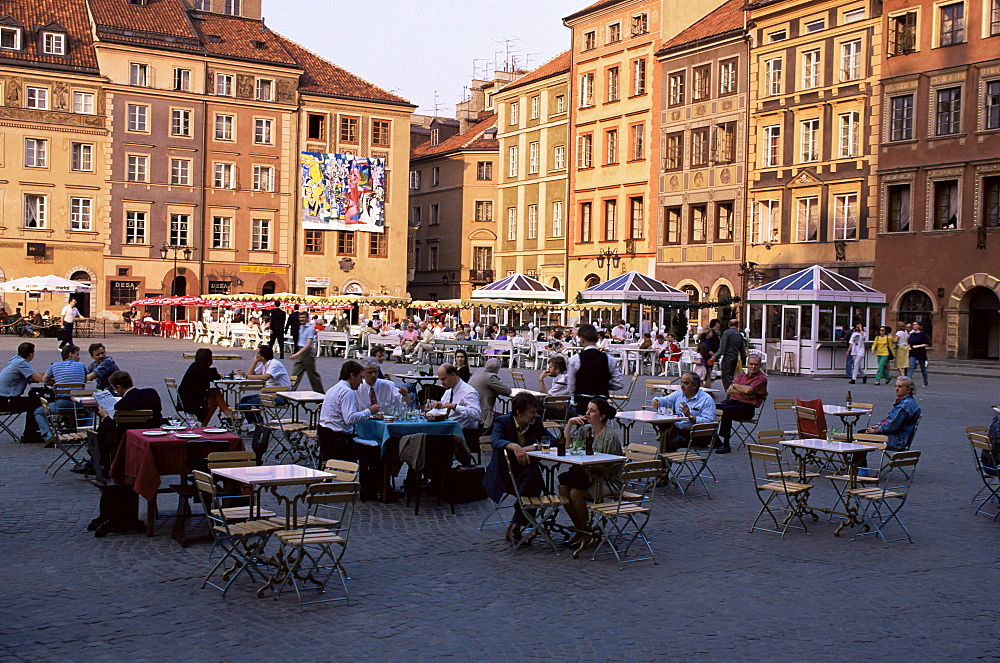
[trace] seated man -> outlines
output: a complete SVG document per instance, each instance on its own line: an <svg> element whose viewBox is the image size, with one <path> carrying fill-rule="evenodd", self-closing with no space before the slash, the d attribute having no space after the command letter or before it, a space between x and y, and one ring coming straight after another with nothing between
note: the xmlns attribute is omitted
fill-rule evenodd
<svg viewBox="0 0 1000 663"><path fill-rule="evenodd" d="M478 449L481 426L481 407L479 394L475 389L459 377L458 370L453 364L445 363L440 366L437 371L437 376L441 384L446 390L441 399L432 406L436 409L444 409L449 411L448 418L457 421L462 428L467 447L471 449Z"/></svg>
<svg viewBox="0 0 1000 663"><path fill-rule="evenodd" d="M533 394L522 392L513 397L511 404L512 413L499 416L495 420L491 436L492 458L485 472L483 483L489 497L497 504L505 494L515 494L503 455L508 453L513 454L512 469L521 496L534 497L542 495L543 479L537 464L532 462L525 452L538 449L540 441L547 434L540 415L540 402ZM519 504L515 504L515 512L506 534L506 540L515 543L521 540L523 527L528 521L522 512Z"/></svg>
<svg viewBox="0 0 1000 663"><path fill-rule="evenodd" d="M498 396L507 396L511 395L511 389L500 380L498 374L502 364L498 358L491 358L486 361L485 366L470 377L469 384L478 393L480 401L480 408L483 418L484 430L489 431L492 427L495 415L495 405Z"/></svg>
<svg viewBox="0 0 1000 663"><path fill-rule="evenodd" d="M99 390L111 388L108 379L114 372L120 370L115 361L112 357L108 356L104 345L100 343L93 343L87 349L92 360L91 364L87 367L87 380L95 380L95 387Z"/></svg>
<svg viewBox="0 0 1000 663"><path fill-rule="evenodd" d="M275 359L273 347L267 344L261 344L247 372L236 369L235 373L250 382L257 382L262 383L261 387L290 387L290 376L280 360ZM246 419L251 423L257 424L260 420L259 412L260 398L259 393L242 397L236 409L247 412ZM284 404L284 399L280 399L280 404Z"/></svg>
<svg viewBox="0 0 1000 663"><path fill-rule="evenodd" d="M362 407L357 398L357 391L363 380L363 367L356 361L348 360L341 367L339 383L327 391L320 411L318 437L322 462L332 458L359 463L361 494L361 500L377 500L382 477L380 451L379 447L361 444L355 441L354 428L356 424L379 414L381 406L376 403Z"/></svg>
<svg viewBox="0 0 1000 663"><path fill-rule="evenodd" d="M29 383L40 383L45 381L45 374L35 371L30 364L34 357L35 345L29 342L18 344L17 355L11 358L0 372L0 412L22 412L26 414L21 444L42 442L43 438L39 433L36 419L33 415L40 405L38 398L22 395Z"/></svg>
<svg viewBox="0 0 1000 663"><path fill-rule="evenodd" d="M362 367L363 380L357 391L357 400L359 405L376 404L385 409L389 407L400 407L404 405L409 405L412 399L409 390L405 385L399 386L388 380L379 377L379 362L375 356L363 358L358 362Z"/></svg>
<svg viewBox="0 0 1000 663"><path fill-rule="evenodd" d="M687 446L690 439L690 432L693 424L710 423L715 420L716 404L709 394L701 390L701 378L693 372L686 372L680 378L681 389L672 392L666 396L653 398L652 403L656 408L667 407L678 415L686 418L664 428L660 435L660 452L671 452Z"/></svg>
<svg viewBox="0 0 1000 663"><path fill-rule="evenodd" d="M114 412L109 412L102 407L97 410L102 419L97 431L97 447L90 449L92 466L99 465L106 474L109 470L120 442L125 431L131 428L154 428L160 426L163 422L161 400L156 390L152 388L136 388L130 374L125 371L117 371L109 377L111 391L120 398L115 407L115 412L142 410L150 410L151 414L145 423L120 425L114 421Z"/></svg>
<svg viewBox="0 0 1000 663"><path fill-rule="evenodd" d="M767 377L761 370L761 357L752 354L747 360L747 368L746 372L738 374L730 385L726 392L729 397L720 403L719 408L723 412L719 430L720 443L715 452L724 454L731 452L730 441L732 425L732 421L745 421L753 418L756 410L764 401L767 395Z"/></svg>
<svg viewBox="0 0 1000 663"><path fill-rule="evenodd" d="M903 451L909 448L915 434L918 420L921 415L921 409L914 398L915 390L915 382L909 377L901 376L896 379L895 388L896 400L888 416L877 424L866 429L865 433L888 435L886 446L886 451Z"/></svg>
<svg viewBox="0 0 1000 663"><path fill-rule="evenodd" d="M80 353L80 348L74 345L65 345L61 351L62 361L54 363L46 370L45 381L48 385L72 383L86 384L87 378L87 373L84 365L79 361ZM50 414L69 418L72 423L67 428L74 429L78 422L82 425L87 425L90 418L86 410L74 403L68 394L57 398L48 404ZM34 413L40 435L46 440L45 447L52 447L55 443L44 408L38 407Z"/></svg>

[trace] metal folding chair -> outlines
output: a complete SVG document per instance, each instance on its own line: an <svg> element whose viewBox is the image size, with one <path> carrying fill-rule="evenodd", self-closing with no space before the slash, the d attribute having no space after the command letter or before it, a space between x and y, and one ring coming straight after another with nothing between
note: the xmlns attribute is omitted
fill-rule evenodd
<svg viewBox="0 0 1000 663"><path fill-rule="evenodd" d="M551 495L529 496L521 495L517 480L513 472L512 463L516 462L511 457L511 452L504 450L504 456L514 495L515 502L520 505L521 510L528 522L528 529L522 533L522 539L512 543L512 547L516 549L523 545L528 544L535 536L541 534L558 556L559 551L549 532L549 527L554 521L562 502L560 497Z"/></svg>
<svg viewBox="0 0 1000 663"><path fill-rule="evenodd" d="M627 461L621 473L622 485L616 500L587 505L592 517L593 529L600 537L591 559L596 559L599 554L614 554L621 567L626 563L651 560L656 564L655 555L649 540L643 532L650 518L658 480L663 467L658 460L635 461ZM630 559L623 559L638 539L645 545L649 555ZM610 549L606 552L601 552L605 546Z"/></svg>
<svg viewBox="0 0 1000 663"><path fill-rule="evenodd" d="M779 430L757 431L757 444L761 445L765 445L776 449L784 454L785 448L780 445L780 442L785 439L785 431ZM767 473L768 478L776 479L783 475L786 479L797 480L800 478L800 474L797 470L789 469L790 470L774 471ZM804 477L806 483L811 483L811 480L821 476L818 472L805 472Z"/></svg>
<svg viewBox="0 0 1000 663"><path fill-rule="evenodd" d="M625 410L637 383L639 376L639 372L634 372L631 380L626 389L624 394L612 395L609 396L609 402L619 410Z"/></svg>
<svg viewBox="0 0 1000 663"><path fill-rule="evenodd" d="M295 463L305 461L314 466L318 466L318 449L315 443L316 431L311 429L307 423L287 417L289 406L276 404L276 394L270 393L260 393L262 425L268 429L275 444L268 452L268 456L276 463L290 462Z"/></svg>
<svg viewBox="0 0 1000 663"><path fill-rule="evenodd" d="M707 466L713 454L718 431L718 421L709 423L695 424L691 427L689 446L686 448L660 454L667 471L667 486L675 485L684 498L705 496L712 499L704 477L706 472L715 480L714 475ZM691 495L686 491L698 480L704 488L704 492L696 495Z"/></svg>
<svg viewBox="0 0 1000 663"><path fill-rule="evenodd" d="M968 432L967 436L970 442L975 459L978 474L983 484L971 500L973 504L985 490L988 494L976 507L975 514L982 514L990 516L995 522L1000 514L1000 460L993 452L991 443L985 432ZM983 509L992 500L996 500L996 511L991 513Z"/></svg>
<svg viewBox="0 0 1000 663"><path fill-rule="evenodd" d="M75 465L79 465L83 459L82 455L87 449L87 432L77 430L76 413L76 406L69 414L54 412L46 399L42 398L40 402L51 432L51 436L54 440L54 447L61 453L47 466L45 473L51 471L53 478L63 466L72 461Z"/></svg>
<svg viewBox="0 0 1000 663"><path fill-rule="evenodd" d="M763 401L758 409L756 409L752 418L747 420L732 420L732 433L740 442L737 449L743 448L745 446L754 442L754 434L760 422L762 409L764 405Z"/></svg>
<svg viewBox="0 0 1000 663"><path fill-rule="evenodd" d="M494 502L494 507L485 517L479 527L477 527L477 531L481 531L484 527L494 525L505 525L509 523L514 509L514 505L513 496L505 493L498 502ZM482 463L482 459L485 454L492 453L491 436L481 436L479 448L480 456L480 463ZM498 519L490 520L495 517Z"/></svg>
<svg viewBox="0 0 1000 663"><path fill-rule="evenodd" d="M4 432L11 437L13 441L19 441L20 437L12 428L19 416L24 416L24 412L20 412L5 410L0 410L0 431Z"/></svg>
<svg viewBox="0 0 1000 663"><path fill-rule="evenodd" d="M872 527L873 531L855 531L852 541L869 534L877 534L882 540L885 548L891 542L901 540L905 537L912 544L912 537L899 517L899 513L906 501L913 483L915 468L921 455L921 451L900 451L889 455L889 460L876 487L850 489L846 492L862 501L865 506L859 515L865 523ZM894 520L902 530L904 536L893 539L887 539L883 530Z"/></svg>
<svg viewBox="0 0 1000 663"><path fill-rule="evenodd" d="M776 428L781 429L784 435L789 436L797 435L797 429L782 422L786 414L795 417L794 408L796 403L794 398L775 398L771 400L775 415Z"/></svg>
<svg viewBox="0 0 1000 663"><path fill-rule="evenodd" d="M769 446L754 444L748 444L751 473L755 486L755 493L763 506L754 520L749 531L761 530L780 534L783 539L793 520L798 519L802 530L809 532L802 517L811 485L788 480L781 450ZM757 523L765 513L771 518L775 529L758 527ZM780 524L775 512L786 514Z"/></svg>
<svg viewBox="0 0 1000 663"><path fill-rule="evenodd" d="M164 377L164 380L172 406L176 416L181 419L183 419L182 412L185 412L178 391L178 384L176 379Z"/></svg>

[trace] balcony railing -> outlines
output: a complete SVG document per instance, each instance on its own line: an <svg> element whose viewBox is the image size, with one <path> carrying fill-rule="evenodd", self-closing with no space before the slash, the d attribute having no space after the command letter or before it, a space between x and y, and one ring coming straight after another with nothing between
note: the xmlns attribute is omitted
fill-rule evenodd
<svg viewBox="0 0 1000 663"><path fill-rule="evenodd" d="M470 271L470 281L474 283L488 283L494 281L494 270L478 270L474 269Z"/></svg>

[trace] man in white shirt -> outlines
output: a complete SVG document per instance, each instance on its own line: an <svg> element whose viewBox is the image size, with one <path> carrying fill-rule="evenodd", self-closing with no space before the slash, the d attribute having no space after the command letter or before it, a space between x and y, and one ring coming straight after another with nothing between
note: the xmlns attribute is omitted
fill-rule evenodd
<svg viewBox="0 0 1000 663"><path fill-rule="evenodd" d="M73 345L72 338L73 330L73 326L76 320L81 319L85 319L76 307L76 302L75 298L70 298L66 306L64 306L61 313L62 319L62 332L59 347L61 349L67 345Z"/></svg>
<svg viewBox="0 0 1000 663"><path fill-rule="evenodd" d="M849 384L855 384L860 373L863 383L867 384L867 377L863 372L863 364L866 351L865 340L866 335L862 323L855 323L854 329L849 340L848 356L851 363L851 367Z"/></svg>
<svg viewBox="0 0 1000 663"><path fill-rule="evenodd" d="M620 342L624 342L628 336L628 332L625 325L625 321L622 320L612 329L611 334L611 338L616 341Z"/></svg>
<svg viewBox="0 0 1000 663"><path fill-rule="evenodd" d="M375 357L365 357L358 362L362 367L362 381L356 393L357 401L360 406L377 405L384 410L393 407L399 408L404 404L409 405L411 397L406 386L397 386L392 381L378 378L379 362Z"/></svg>
<svg viewBox="0 0 1000 663"><path fill-rule="evenodd" d="M378 498L378 491L382 482L380 447L361 444L355 441L354 425L380 414L381 406L375 403L361 408L357 398L357 391L363 380L363 367L356 361L348 360L341 368L339 382L327 392L320 410L318 436L322 462L332 458L360 463L361 500L373 500Z"/></svg>
<svg viewBox="0 0 1000 663"><path fill-rule="evenodd" d="M680 383L681 388L665 396L653 398L652 403L655 408L668 407L677 415L686 418L663 428L660 432L660 453L675 451L689 444L691 427L695 424L714 422L716 415L716 403L709 394L701 390L701 378L693 372L686 372L681 377Z"/></svg>
<svg viewBox="0 0 1000 663"><path fill-rule="evenodd" d="M289 357L294 361L292 375L300 376L304 373L308 376L312 390L319 392L324 392L321 378L315 366L315 358L316 332L314 326L309 323L308 314L301 311L298 315L299 319L298 334L298 349Z"/></svg>
<svg viewBox="0 0 1000 663"><path fill-rule="evenodd" d="M449 411L448 418L457 421L463 430L467 445L471 449L478 449L478 442L480 434L482 414L479 394L474 388L460 378L456 367L448 362L440 366L437 371L437 377L446 390L441 401L436 402L433 407L437 409L444 409Z"/></svg>
<svg viewBox="0 0 1000 663"><path fill-rule="evenodd" d="M425 353L434 349L434 340L437 336L436 329L432 326L422 322L420 339L416 344L417 357L414 363L424 363L424 357Z"/></svg>
<svg viewBox="0 0 1000 663"><path fill-rule="evenodd" d="M249 382L262 382L264 387L290 387L290 376L280 360L274 358L273 348L267 344L261 344L247 372L240 370L234 371L239 375L245 378ZM262 459L269 446L270 429L260 425L261 417L259 412L261 403L259 394L252 394L241 398L236 410L245 412L246 421L256 425L252 440L252 447L256 454L258 459ZM276 405L285 405L286 401L280 397L276 397L275 401Z"/></svg>

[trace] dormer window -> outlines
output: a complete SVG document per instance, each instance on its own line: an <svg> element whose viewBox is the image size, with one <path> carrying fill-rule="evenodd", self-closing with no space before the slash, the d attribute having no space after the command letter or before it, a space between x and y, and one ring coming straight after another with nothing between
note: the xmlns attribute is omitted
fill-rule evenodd
<svg viewBox="0 0 1000 663"><path fill-rule="evenodd" d="M62 56L66 54L66 35L61 33L45 32L42 35L42 52L47 55L51 55Z"/></svg>
<svg viewBox="0 0 1000 663"><path fill-rule="evenodd" d="M430 140L432 146L435 146L439 144L439 138L440 136L438 128L432 128L430 134L431 137Z"/></svg>
<svg viewBox="0 0 1000 663"><path fill-rule="evenodd" d="M148 0L128 0L130 5L141 6L147 6L148 2Z"/></svg>
<svg viewBox="0 0 1000 663"><path fill-rule="evenodd" d="M210 11L211 7L211 3L210 0L195 0L194 4L194 8L197 10L206 11Z"/></svg>
<svg viewBox="0 0 1000 663"><path fill-rule="evenodd" d="M21 44L22 32L20 28L10 27L0 27L0 49L9 50L21 50Z"/></svg>

